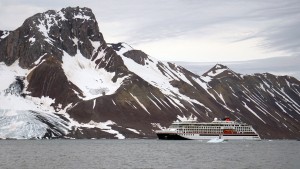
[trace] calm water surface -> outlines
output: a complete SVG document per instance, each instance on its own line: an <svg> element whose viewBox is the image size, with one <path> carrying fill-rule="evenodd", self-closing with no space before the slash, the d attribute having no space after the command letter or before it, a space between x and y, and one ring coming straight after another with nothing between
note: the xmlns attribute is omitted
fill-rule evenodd
<svg viewBox="0 0 300 169"><path fill-rule="evenodd" d="M210 143L198 141L172 141L150 140L0 140L0 168L31 168L47 169L66 168L147 168L240 168L251 169L255 168L286 169L300 169L300 141L237 141L221 143Z"/></svg>

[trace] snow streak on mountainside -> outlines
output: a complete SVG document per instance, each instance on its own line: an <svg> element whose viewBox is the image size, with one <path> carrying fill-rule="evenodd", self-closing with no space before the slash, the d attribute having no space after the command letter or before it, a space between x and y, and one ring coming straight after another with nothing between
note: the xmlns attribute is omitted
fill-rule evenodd
<svg viewBox="0 0 300 169"><path fill-rule="evenodd" d="M144 64L140 64L131 58L126 58L126 53L121 55L124 62L128 69L133 72L140 77L153 86L159 89L165 95L169 96L170 102L180 109L185 109L185 106L180 103L180 100L184 100L191 103L191 105L195 104L204 105L195 100L190 98L180 93L178 88L172 86L171 81L182 81L192 86L192 83L185 77L184 73L180 72L180 66L179 68L174 64L172 69L170 66L171 64L161 62L155 59L148 56L140 51L132 50L128 52L137 52L137 53L141 52L140 55L144 55L146 56L142 62Z"/></svg>
<svg viewBox="0 0 300 169"><path fill-rule="evenodd" d="M300 138L300 83L297 79L286 76L276 76L269 74L258 74L251 76L238 74L223 65L217 65L201 76L195 74L178 65L159 61L125 43L107 44L99 30L95 16L89 8L69 7L58 11L51 10L44 13L37 14L27 19L22 26L14 31L0 32L0 80L4 83L0 83L0 138L91 138L155 138L155 130L161 127L167 127L175 120L195 115L200 121L210 121L214 118L227 116L251 124L260 134L262 138Z"/></svg>

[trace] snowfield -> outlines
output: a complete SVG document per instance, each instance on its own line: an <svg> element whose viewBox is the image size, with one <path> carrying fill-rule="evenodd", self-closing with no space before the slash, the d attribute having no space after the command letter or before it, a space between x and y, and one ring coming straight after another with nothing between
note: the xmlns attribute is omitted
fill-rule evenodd
<svg viewBox="0 0 300 169"><path fill-rule="evenodd" d="M120 78L115 82L111 81L115 74L108 72L103 68L101 69L97 68L96 64L92 61L83 57L81 53L78 50L76 56L71 56L64 51L63 62L62 67L69 81L76 85L83 93L84 97L83 100L91 100L95 98L99 97L103 95L109 95L114 94L116 90L120 87L123 81L127 77Z"/></svg>

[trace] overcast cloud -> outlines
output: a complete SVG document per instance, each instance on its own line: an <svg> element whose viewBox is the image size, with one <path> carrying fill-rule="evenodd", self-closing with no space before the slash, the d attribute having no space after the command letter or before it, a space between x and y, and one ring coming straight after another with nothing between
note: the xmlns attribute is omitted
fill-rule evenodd
<svg viewBox="0 0 300 169"><path fill-rule="evenodd" d="M237 61L241 61L274 57L298 56L300 49L300 7L300 0L294 0L212 0L208 1L204 0L98 0L84 0L80 1L62 0L1 0L0 5L0 29L7 29L11 30L15 29L21 25L25 19L38 12L43 12L50 9L60 10L61 8L69 6L85 6L91 8L95 14L99 24L100 30L104 35L107 42L117 42L124 41L160 60L179 61L206 62Z"/></svg>

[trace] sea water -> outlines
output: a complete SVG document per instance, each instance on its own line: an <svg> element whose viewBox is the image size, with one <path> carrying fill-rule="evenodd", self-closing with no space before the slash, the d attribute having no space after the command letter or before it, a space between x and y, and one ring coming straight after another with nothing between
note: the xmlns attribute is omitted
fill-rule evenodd
<svg viewBox="0 0 300 169"><path fill-rule="evenodd" d="M81 168L181 168L199 168L203 169L238 168L251 169L255 168L280 169L300 169L300 141L282 141L277 140L273 141L230 141L213 144L202 141L179 141L147 140L0 140L0 169L11 168L15 168L30 169L34 168L43 169L70 168L74 169Z"/></svg>

